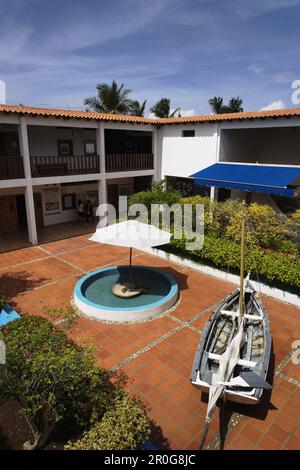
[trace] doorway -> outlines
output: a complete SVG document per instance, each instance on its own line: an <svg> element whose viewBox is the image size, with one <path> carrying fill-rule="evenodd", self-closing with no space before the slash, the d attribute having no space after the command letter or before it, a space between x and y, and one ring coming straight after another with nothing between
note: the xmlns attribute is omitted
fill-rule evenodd
<svg viewBox="0 0 300 470"><path fill-rule="evenodd" d="M43 216L43 212L42 199L41 193L34 193L34 205L35 209L36 225L37 229L38 229L44 226Z"/></svg>
<svg viewBox="0 0 300 470"><path fill-rule="evenodd" d="M27 231L27 217L25 200L25 196L23 195L17 195L16 198L17 218L18 216L19 230L22 231Z"/></svg>
<svg viewBox="0 0 300 470"><path fill-rule="evenodd" d="M107 199L108 203L114 206L116 210L116 214L118 214L119 196L119 188L117 184L109 184L107 187Z"/></svg>

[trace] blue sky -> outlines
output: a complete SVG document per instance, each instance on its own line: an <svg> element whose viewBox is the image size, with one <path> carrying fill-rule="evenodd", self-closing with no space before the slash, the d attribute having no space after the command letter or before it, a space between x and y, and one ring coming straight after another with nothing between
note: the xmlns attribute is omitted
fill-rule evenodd
<svg viewBox="0 0 300 470"><path fill-rule="evenodd" d="M300 36L299 20L300 16L300 0L65 0L0 0L0 79L5 81L7 89L7 103L82 109L84 98L95 94L96 83L110 82L114 79L132 90L132 98L140 100L147 99L148 108L162 97L171 98L171 107L182 107L182 114L201 114L211 112L207 100L214 95L224 96L226 101L232 96L240 96L243 100L245 110L261 109L269 105L291 107L292 81L300 78L299 52Z"/></svg>

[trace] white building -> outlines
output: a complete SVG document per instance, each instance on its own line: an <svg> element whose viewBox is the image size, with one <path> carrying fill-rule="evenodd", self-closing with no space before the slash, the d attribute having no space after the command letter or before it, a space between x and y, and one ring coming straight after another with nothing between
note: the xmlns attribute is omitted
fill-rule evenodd
<svg viewBox="0 0 300 470"><path fill-rule="evenodd" d="M217 162L253 163L300 166L299 142L300 138L300 112L298 108L260 112L186 117L167 119L149 119L130 116L112 115L89 112L33 108L20 106L0 105L0 235L26 229L30 243L37 244L39 228L78 219L77 208L79 199L90 199L95 208L98 202L108 202L116 205L119 195L127 195L148 188L153 180L165 178L188 193L193 187L190 175ZM220 190L218 198L228 196L228 191ZM213 189L210 194L217 196Z"/></svg>

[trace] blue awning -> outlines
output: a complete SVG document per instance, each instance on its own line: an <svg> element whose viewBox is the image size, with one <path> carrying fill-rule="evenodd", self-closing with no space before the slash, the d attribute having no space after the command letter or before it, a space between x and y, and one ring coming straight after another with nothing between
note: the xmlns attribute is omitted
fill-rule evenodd
<svg viewBox="0 0 300 470"><path fill-rule="evenodd" d="M199 185L238 189L253 192L265 193L289 197L293 197L295 189L300 186L300 168L283 166L273 166L254 164L242 164L216 163L190 176L195 178L195 183Z"/></svg>

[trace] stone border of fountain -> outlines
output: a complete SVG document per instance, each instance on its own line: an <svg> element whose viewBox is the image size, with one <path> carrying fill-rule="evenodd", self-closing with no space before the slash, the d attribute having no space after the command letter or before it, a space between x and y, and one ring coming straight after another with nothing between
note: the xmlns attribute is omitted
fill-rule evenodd
<svg viewBox="0 0 300 470"><path fill-rule="evenodd" d="M106 274L110 271L113 275L121 268L128 268L128 266L114 266L101 269L88 274L79 280L75 286L73 300L74 304L80 312L89 317L98 320L120 323L126 323L138 321L148 320L169 310L177 301L179 293L178 285L172 276L159 270L142 266L133 266L133 268L141 269L155 272L169 282L170 288L168 294L158 301L138 307L122 308L113 308L92 302L85 297L82 292L85 282L94 276L97 276L102 273Z"/></svg>

